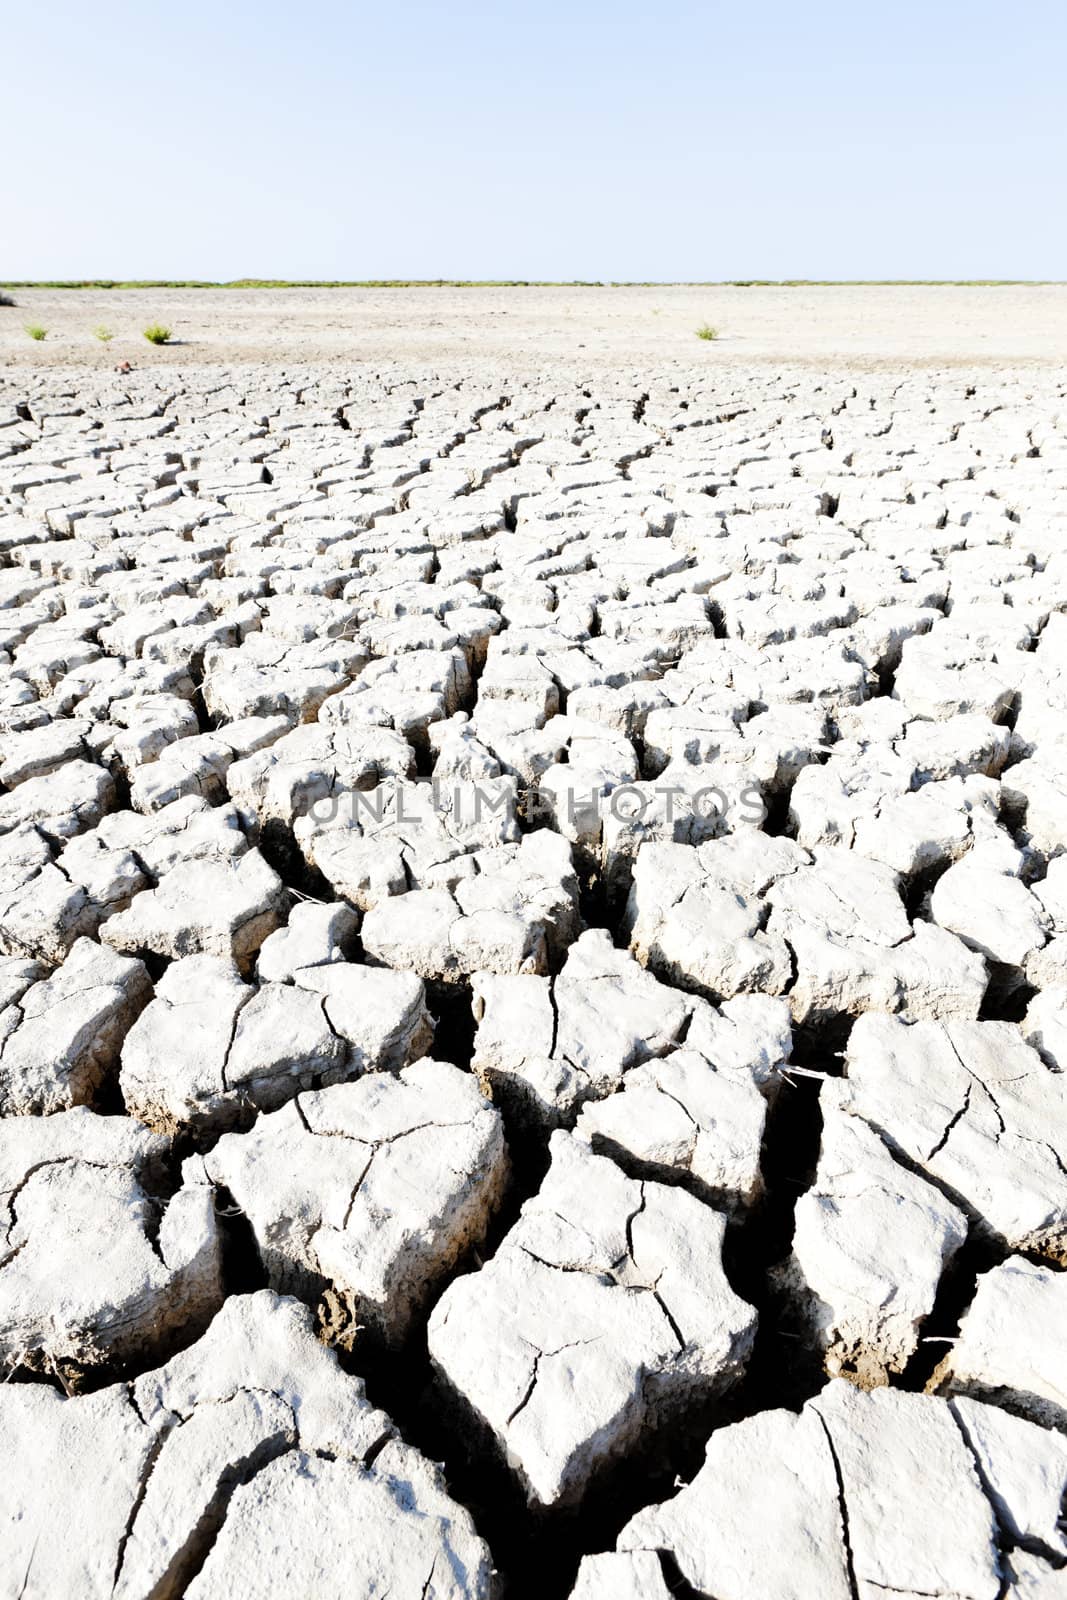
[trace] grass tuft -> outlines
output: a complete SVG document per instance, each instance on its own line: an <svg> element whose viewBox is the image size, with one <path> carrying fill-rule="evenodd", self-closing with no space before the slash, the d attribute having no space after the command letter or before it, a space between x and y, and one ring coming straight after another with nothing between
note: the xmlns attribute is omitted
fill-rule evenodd
<svg viewBox="0 0 1067 1600"><path fill-rule="evenodd" d="M169 342L172 336L172 329L160 324L153 324L143 330L143 335L147 341L155 345L163 345Z"/></svg>
<svg viewBox="0 0 1067 1600"><path fill-rule="evenodd" d="M105 343L110 342L114 337L113 331L105 326L99 326L93 329L93 336L99 341Z"/></svg>
<svg viewBox="0 0 1067 1600"><path fill-rule="evenodd" d="M696 330L696 334L699 339L707 341L716 340L719 336L719 330L715 327L706 323Z"/></svg>
<svg viewBox="0 0 1067 1600"><path fill-rule="evenodd" d="M47 331L45 328L35 324L29 324L25 326L25 331L30 338L36 341L43 341L46 337Z"/></svg>

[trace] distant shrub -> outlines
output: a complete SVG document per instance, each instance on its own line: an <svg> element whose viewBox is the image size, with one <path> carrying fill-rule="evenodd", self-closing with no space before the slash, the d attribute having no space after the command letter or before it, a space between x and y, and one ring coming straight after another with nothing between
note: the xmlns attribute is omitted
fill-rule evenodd
<svg viewBox="0 0 1067 1600"><path fill-rule="evenodd" d="M114 336L113 331L104 326L98 326L93 331L93 335L97 340L106 344L112 340Z"/></svg>
<svg viewBox="0 0 1067 1600"><path fill-rule="evenodd" d="M716 340L719 336L719 330L715 327L706 323L696 330L697 337L702 340Z"/></svg>
<svg viewBox="0 0 1067 1600"><path fill-rule="evenodd" d="M156 345L163 345L169 342L172 336L172 330L164 325L154 324L143 330L145 339Z"/></svg>
<svg viewBox="0 0 1067 1600"><path fill-rule="evenodd" d="M25 331L32 340L41 341L46 338L47 330L39 325L33 324L25 326Z"/></svg>

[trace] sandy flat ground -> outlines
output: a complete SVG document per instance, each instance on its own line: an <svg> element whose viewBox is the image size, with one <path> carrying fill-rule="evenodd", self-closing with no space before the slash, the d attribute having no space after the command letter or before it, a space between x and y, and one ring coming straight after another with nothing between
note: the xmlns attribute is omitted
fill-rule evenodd
<svg viewBox="0 0 1067 1600"><path fill-rule="evenodd" d="M15 291L16 308L0 308L0 364L108 367L125 358L142 368L152 363L417 360L421 363L467 359L534 365L573 360L584 365L668 362L717 366L755 361L882 363L1067 362L1067 284L1019 287L887 287L755 288L707 287L305 290ZM142 338L142 328L157 321L173 328L171 347L155 349ZM720 329L716 342L700 341L695 330L706 322ZM46 327L47 340L35 343L24 332L27 322ZM92 336L100 324L116 335L106 346Z"/></svg>

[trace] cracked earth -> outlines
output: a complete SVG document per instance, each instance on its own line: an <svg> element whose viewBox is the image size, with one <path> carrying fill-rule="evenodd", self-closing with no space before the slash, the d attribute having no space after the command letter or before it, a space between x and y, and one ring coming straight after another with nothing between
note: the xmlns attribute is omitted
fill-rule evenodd
<svg viewBox="0 0 1067 1600"><path fill-rule="evenodd" d="M1056 1600L1067 1595L1067 423L1062 378L1050 368L595 371L290 365L101 371L8 369L0 388L0 1592L14 1600L233 1600L332 1593L397 1600Z"/></svg>

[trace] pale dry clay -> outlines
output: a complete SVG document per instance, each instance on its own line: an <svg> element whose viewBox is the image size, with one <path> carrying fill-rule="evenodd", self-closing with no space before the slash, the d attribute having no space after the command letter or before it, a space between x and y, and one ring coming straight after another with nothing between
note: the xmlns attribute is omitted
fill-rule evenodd
<svg viewBox="0 0 1067 1600"><path fill-rule="evenodd" d="M721 372L415 370L225 366L107 376L20 370L0 380L0 1173L7 1217L0 1272L4 1500L0 1595L246 1596L345 1589L364 1596L697 1596L718 1600L1057 1595L1064 1574L1067 958L1067 462L1062 387L1052 371Z"/></svg>

